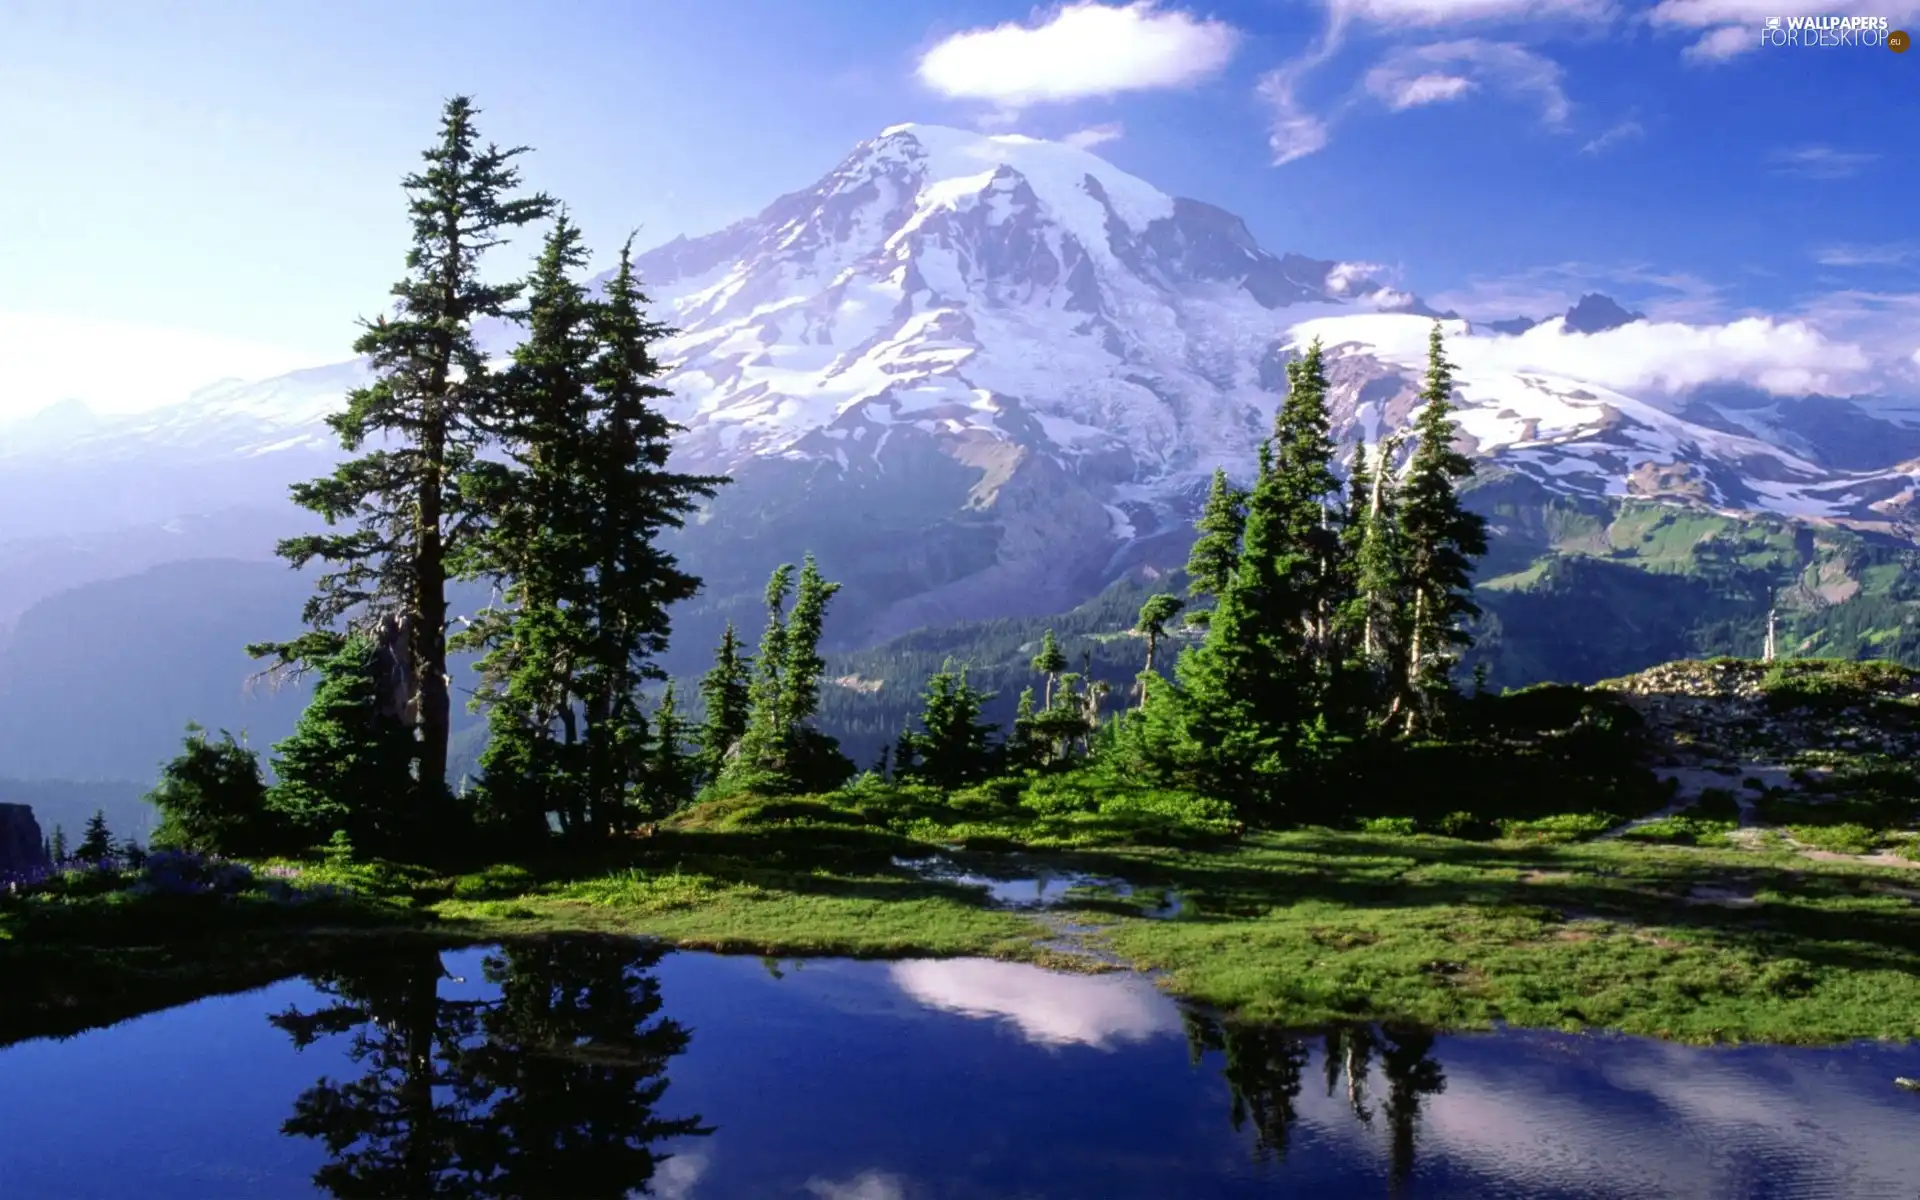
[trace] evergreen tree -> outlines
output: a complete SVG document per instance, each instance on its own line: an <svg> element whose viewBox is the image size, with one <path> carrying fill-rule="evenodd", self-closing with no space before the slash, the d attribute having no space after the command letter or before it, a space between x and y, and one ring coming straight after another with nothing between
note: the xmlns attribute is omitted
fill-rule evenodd
<svg viewBox="0 0 1920 1200"><path fill-rule="evenodd" d="M697 774L696 759L686 749L691 726L679 711L676 687L669 682L651 720L652 734L643 795L643 815L649 819L656 819L679 810L691 801L695 790Z"/></svg>
<svg viewBox="0 0 1920 1200"><path fill-rule="evenodd" d="M1359 721L1391 721L1404 702L1408 604L1403 543L1399 525L1398 488L1391 468L1401 440L1396 433L1380 444L1378 461L1353 505L1356 510L1349 524L1353 559L1353 590L1347 602L1347 624L1357 685L1347 693Z"/></svg>
<svg viewBox="0 0 1920 1200"><path fill-rule="evenodd" d="M1328 385L1321 346L1316 338L1302 358L1288 364L1289 392L1276 415L1272 442L1272 467L1263 474L1249 498L1242 570L1251 565L1262 637L1273 641L1269 651L1273 658L1324 673L1334 661L1331 640L1341 576L1339 538L1328 517L1329 500L1337 491L1328 408Z"/></svg>
<svg viewBox="0 0 1920 1200"><path fill-rule="evenodd" d="M1017 771L1040 765L1043 745L1036 731L1037 710L1033 689L1029 687L1022 690L1017 700L1015 717L1004 748L1005 761L1012 770Z"/></svg>
<svg viewBox="0 0 1920 1200"><path fill-rule="evenodd" d="M223 731L220 742L209 742L200 726L190 724L181 753L162 767L159 782L145 799L162 814L152 844L205 853L241 855L271 852L286 848L286 827L281 817L271 806L256 753ZM66 835L56 828L55 844L63 853Z"/></svg>
<svg viewBox="0 0 1920 1200"><path fill-rule="evenodd" d="M755 655L757 673L751 690L749 720L727 780L735 786L783 791L831 790L850 779L856 768L840 752L836 740L821 733L811 725L819 706L819 689L825 663L818 650L828 603L841 586L824 579L812 555L807 554L795 588L793 567L786 563L774 570L765 596L769 614L768 626ZM790 596L794 603L790 614L785 607Z"/></svg>
<svg viewBox="0 0 1920 1200"><path fill-rule="evenodd" d="M49 856L52 863L59 864L69 860L67 838L64 829L61 825L56 824L49 842Z"/></svg>
<svg viewBox="0 0 1920 1200"><path fill-rule="evenodd" d="M697 740L699 745L698 766L701 779L709 783L720 777L728 758L746 731L752 699L752 660L742 653L733 625L730 621L724 630L712 667L702 679L699 688L703 709L703 718Z"/></svg>
<svg viewBox="0 0 1920 1200"><path fill-rule="evenodd" d="M669 331L644 315L645 298L632 274L630 242L601 302L592 301L577 277L586 260L578 230L561 214L527 283L527 334L505 379L496 427L510 461L475 465L469 481L496 520L464 564L469 572L505 579L510 609L484 615L462 639L491 649L481 665L495 732L507 745L490 765L500 784L511 762L532 770L526 791L547 794L566 831L605 833L628 824L628 796L647 791L652 741L636 699L643 683L665 677L654 661L670 636L669 606L694 595L700 585L657 543L724 480L667 472L671 425L652 404L669 393L651 382L661 371L650 345ZM558 738L559 746L521 744Z"/></svg>
<svg viewBox="0 0 1920 1200"><path fill-rule="evenodd" d="M1232 486L1224 470L1216 469L1202 514L1197 524L1199 535L1192 548L1186 570L1190 580L1189 587L1191 596L1220 596L1237 572L1245 520L1246 493Z"/></svg>
<svg viewBox="0 0 1920 1200"><path fill-rule="evenodd" d="M787 637L787 605L792 596L794 567L782 563L772 572L763 598L769 617L754 657L754 676L750 686L748 719L731 766L736 780L749 771L778 777L788 742L781 708Z"/></svg>
<svg viewBox="0 0 1920 1200"><path fill-rule="evenodd" d="M644 314L648 301L632 271L632 240L630 236L594 313L596 422L587 444L586 523L593 552L591 607L596 637L583 693L590 735L589 784L595 796L609 802L632 785L630 758L617 749L644 725L635 707L640 684L666 678L656 661L669 645L671 606L696 595L702 583L660 546L663 533L684 527L686 518L728 481L724 476L698 476L668 471L672 435L682 431L657 406L671 394L654 382L666 370L652 349L673 331ZM682 786L678 757L664 785L671 796ZM654 768L664 766L656 730ZM807 604L807 583L802 579L801 608ZM616 731L611 738L597 735L606 726Z"/></svg>
<svg viewBox="0 0 1920 1200"><path fill-rule="evenodd" d="M910 774L944 789L957 788L985 777L992 770L991 738L996 726L980 720L980 714L992 694L969 686L964 668L955 674L950 661L930 679L924 697L924 709L920 719L923 733L909 735L914 762Z"/></svg>
<svg viewBox="0 0 1920 1200"><path fill-rule="evenodd" d="M1165 636L1167 624L1184 608L1184 601L1170 594L1156 594L1143 603L1134 631L1141 634L1147 642L1146 659L1139 690L1141 704L1146 702L1149 679L1154 676L1156 653L1160 639Z"/></svg>
<svg viewBox="0 0 1920 1200"><path fill-rule="evenodd" d="M1032 669L1045 677L1045 697L1042 705L1045 710L1051 710L1053 706L1054 691L1059 675L1064 672L1068 664L1051 628L1044 633L1040 649L1031 662Z"/></svg>
<svg viewBox="0 0 1920 1200"><path fill-rule="evenodd" d="M911 777L919 766L917 743L911 728L907 726L902 728L891 748L894 779L906 779Z"/></svg>
<svg viewBox="0 0 1920 1200"><path fill-rule="evenodd" d="M317 664L318 680L311 698L289 737L273 746L275 783L267 792L267 802L300 845L315 845L343 829L360 850L382 856L420 847L425 831L418 828L419 811L410 802L414 734L400 720L383 710L378 694L377 648L367 638L343 638L337 651Z"/></svg>
<svg viewBox="0 0 1920 1200"><path fill-rule="evenodd" d="M579 232L563 211L546 238L526 285L525 333L486 413L488 429L505 450L504 460L475 461L466 474L467 493L490 518L488 526L466 546L457 564L464 575L493 578L506 605L480 613L454 641L457 649L485 649L477 667L481 685L473 703L488 709L489 743L483 758L482 802L491 820L527 835L546 828L546 812L555 811L567 832L584 832L589 801L577 686L593 633L583 594L590 586L591 551L586 543L585 446L592 432L593 304L575 275L587 262Z"/></svg>
<svg viewBox="0 0 1920 1200"><path fill-rule="evenodd" d="M525 149L480 148L472 101L456 96L445 105L439 142L425 153L426 169L405 178L414 233L405 277L393 287L397 311L368 322L353 351L369 359L376 381L349 394L345 409L328 419L346 452L359 453L370 440L386 439L393 447L363 452L326 477L293 487L293 499L334 526L352 522L354 530L285 539L278 552L297 568L319 559L331 566L303 614L310 627L326 631L344 619L363 629L393 615L407 686L407 713L418 727L416 776L421 806L433 811L445 801L449 718L446 581L476 512L460 484L485 437L484 416L495 403L496 380L472 334L475 321L505 318L519 288L483 283L477 270L481 257L510 231L549 214L553 203L543 195L515 197L519 174L511 161ZM314 643L255 644L249 650L295 668L306 665Z"/></svg>
<svg viewBox="0 0 1920 1200"><path fill-rule="evenodd" d="M1303 358L1288 365L1290 393L1275 416L1274 436L1261 446L1255 482L1245 498L1241 539L1232 575L1222 579L1203 643L1183 654L1175 669L1177 687L1168 706L1149 710L1145 733L1162 768L1187 776L1186 781L1260 806L1273 800L1279 780L1302 765L1301 757L1317 737L1331 681L1334 619L1341 605L1339 535L1328 515L1329 498L1335 490L1323 355L1317 340Z"/></svg>
<svg viewBox="0 0 1920 1200"><path fill-rule="evenodd" d="M103 810L97 810L86 822L81 841L75 854L81 861L100 861L114 856L114 840L108 828Z"/></svg>
<svg viewBox="0 0 1920 1200"><path fill-rule="evenodd" d="M1460 651L1473 641L1463 621L1480 613L1470 596L1473 562L1487 551L1486 522L1462 504L1454 484L1473 475L1472 462L1453 445L1456 432L1451 416L1452 366L1445 358L1442 330L1437 321L1430 336L1428 370L1421 398L1424 405L1414 425L1418 443L1409 464L1399 500L1399 525L1409 606L1406 671L1409 688L1419 703L1409 713L1410 723L1430 719L1433 699L1452 692L1451 673Z"/></svg>

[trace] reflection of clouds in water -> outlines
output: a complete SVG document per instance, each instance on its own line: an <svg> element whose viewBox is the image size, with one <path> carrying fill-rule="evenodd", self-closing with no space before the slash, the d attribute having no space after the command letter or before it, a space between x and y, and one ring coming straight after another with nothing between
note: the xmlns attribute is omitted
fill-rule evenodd
<svg viewBox="0 0 1920 1200"><path fill-rule="evenodd" d="M811 1180L805 1185L808 1192L822 1200L905 1200L905 1180L898 1176L876 1171L868 1171L848 1181L838 1183L817 1178Z"/></svg>
<svg viewBox="0 0 1920 1200"><path fill-rule="evenodd" d="M1423 1102L1416 1163L1430 1165L1437 1159L1526 1192L1603 1188L1608 1195L1742 1196L1765 1180L1772 1194L1811 1197L1913 1196L1920 1160L1913 1113L1901 1110L1886 1072L1844 1057L1848 1050L1732 1053L1613 1038L1539 1038L1523 1034L1504 1039L1497 1058L1491 1041L1461 1052L1473 1039L1445 1039L1435 1050L1447 1079L1445 1091ZM1302 1100L1302 1120L1357 1155L1385 1152L1381 1134L1352 1120L1339 1093L1329 1101L1310 1083ZM1376 1069L1368 1090L1376 1099L1386 1094L1386 1081Z"/></svg>
<svg viewBox="0 0 1920 1200"><path fill-rule="evenodd" d="M708 1152L702 1150L673 1155L659 1166L651 1183L651 1191L646 1194L661 1200L692 1200L695 1185L705 1173L709 1165Z"/></svg>
<svg viewBox="0 0 1920 1200"><path fill-rule="evenodd" d="M1049 1045L1081 1044L1106 1049L1115 1041L1141 1041L1182 1028L1176 1007L1147 980L1126 974L1090 976L1053 973L1028 965L977 959L907 961L890 967L891 979L903 991L926 1006L977 1017L1000 1017L1010 1020L1033 1042Z"/></svg>

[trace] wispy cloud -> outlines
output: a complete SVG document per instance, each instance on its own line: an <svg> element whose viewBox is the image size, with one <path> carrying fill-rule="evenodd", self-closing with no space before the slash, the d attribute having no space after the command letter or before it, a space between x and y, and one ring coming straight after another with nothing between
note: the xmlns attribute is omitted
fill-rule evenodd
<svg viewBox="0 0 1920 1200"><path fill-rule="evenodd" d="M949 97L990 101L1010 108L1196 84L1225 68L1241 38L1235 27L1142 0L1122 7L1084 1L1059 9L1039 24L1010 23L958 33L933 46L919 61L918 76L928 87Z"/></svg>
<svg viewBox="0 0 1920 1200"><path fill-rule="evenodd" d="M878 1171L867 1171L843 1183L817 1178L811 1180L805 1185L807 1191L820 1200L904 1200L906 1193L904 1179L900 1176Z"/></svg>
<svg viewBox="0 0 1920 1200"><path fill-rule="evenodd" d="M1627 119L1615 124L1599 135L1587 142L1582 148L1582 154L1599 155L1624 142L1644 136L1645 132L1644 128L1637 120Z"/></svg>
<svg viewBox="0 0 1920 1200"><path fill-rule="evenodd" d="M1836 244L1818 248L1813 253L1814 260L1822 266L1841 267L1895 266L1910 262L1920 261L1920 245L1908 243L1854 244Z"/></svg>
<svg viewBox="0 0 1920 1200"><path fill-rule="evenodd" d="M1084 128L1071 132L1061 139L1064 143L1083 149L1090 149L1096 146L1117 140L1124 136L1124 126L1117 121Z"/></svg>
<svg viewBox="0 0 1920 1200"><path fill-rule="evenodd" d="M1614 0L1325 0L1326 27L1307 50L1263 75L1256 91L1269 110L1269 142L1275 165L1283 165L1320 151L1330 144L1334 119L1303 100L1304 84L1344 47L1351 30L1402 36L1409 30L1436 30L1460 26L1496 26L1513 31L1507 40L1471 38L1400 47L1391 51L1364 74L1356 95L1378 101L1394 112L1457 100L1479 92L1532 95L1549 125L1561 125L1569 112L1560 64L1523 44L1523 39L1558 26L1608 24L1619 15Z"/></svg>
<svg viewBox="0 0 1920 1200"><path fill-rule="evenodd" d="M1813 179L1832 180L1851 178L1879 159L1879 154L1865 152L1845 151L1824 145L1810 145L1776 150L1768 158L1776 173L1787 174Z"/></svg>
<svg viewBox="0 0 1920 1200"><path fill-rule="evenodd" d="M1395 111L1454 100L1483 88L1529 99L1539 107L1542 120L1551 127L1565 123L1571 108L1562 86L1562 70L1559 64L1516 43L1467 39L1395 50L1369 71L1363 80L1366 91Z"/></svg>

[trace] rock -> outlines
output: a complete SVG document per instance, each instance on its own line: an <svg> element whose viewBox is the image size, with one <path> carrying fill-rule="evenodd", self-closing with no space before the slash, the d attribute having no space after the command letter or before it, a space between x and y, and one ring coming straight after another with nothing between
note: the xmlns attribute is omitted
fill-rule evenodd
<svg viewBox="0 0 1920 1200"><path fill-rule="evenodd" d="M46 865L47 855L41 831L31 807L18 804L0 804L0 874L19 872Z"/></svg>

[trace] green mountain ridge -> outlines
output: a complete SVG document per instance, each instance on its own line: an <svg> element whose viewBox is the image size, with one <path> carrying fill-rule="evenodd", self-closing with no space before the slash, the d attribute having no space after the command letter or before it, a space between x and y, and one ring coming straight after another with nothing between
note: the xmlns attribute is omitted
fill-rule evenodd
<svg viewBox="0 0 1920 1200"><path fill-rule="evenodd" d="M1777 646L1782 656L1890 659L1920 665L1920 551L1894 538L1777 517L1731 516L1666 500L1593 500L1554 495L1522 476L1494 473L1478 479L1467 498L1492 523L1491 551L1479 569L1480 640L1464 669L1484 663L1491 686L1516 687L1546 681L1593 683L1677 659L1761 654L1770 606L1777 606ZM265 696L244 686L255 665L240 649L247 640L293 631L311 585L281 564L228 559L171 564L62 592L22 614L18 636L0 650L0 778L147 780L178 747L186 721L235 731L262 748L292 729L305 689ZM859 763L871 762L919 709L925 680L947 660L969 666L971 683L996 692L986 717L1006 724L1021 689L1039 682L1027 664L1046 628L1056 629L1071 665L1113 685L1109 709L1127 702L1144 658L1144 642L1128 633L1145 598L1159 591L1183 591L1187 537L1157 537L1125 573L1063 613L944 623L863 646L835 636L835 624L857 615L838 606L828 615L829 683L823 696L822 723ZM736 619L744 637L758 636L760 600L745 562L710 579L707 591L676 614L675 637L665 665L690 696L725 619ZM485 739L479 720L464 710L464 667L457 669L453 766L469 769ZM861 540L857 575L872 576L879 537ZM775 555L770 538L726 552L738 558ZM822 547L822 569L834 575L843 546ZM460 598L469 607L487 602L483 589L467 589ZM1181 638L1159 660L1171 664Z"/></svg>

